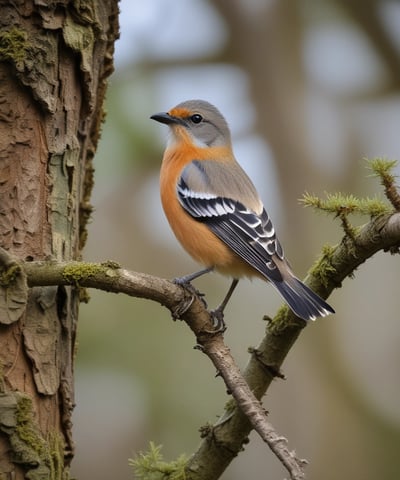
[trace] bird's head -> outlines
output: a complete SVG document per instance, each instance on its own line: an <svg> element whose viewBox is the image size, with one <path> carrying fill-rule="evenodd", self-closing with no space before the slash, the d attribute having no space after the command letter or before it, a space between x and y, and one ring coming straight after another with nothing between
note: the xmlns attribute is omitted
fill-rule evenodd
<svg viewBox="0 0 400 480"><path fill-rule="evenodd" d="M149 118L168 125L172 131L175 141L184 141L189 139L199 147L204 147L229 146L231 142L230 131L226 120L216 107L206 101L200 100L189 100L179 104L167 112L162 112L153 115Z"/></svg>

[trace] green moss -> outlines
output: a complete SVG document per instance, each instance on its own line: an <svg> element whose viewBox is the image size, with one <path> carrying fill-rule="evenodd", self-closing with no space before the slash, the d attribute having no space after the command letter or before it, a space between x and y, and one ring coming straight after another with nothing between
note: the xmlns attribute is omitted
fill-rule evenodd
<svg viewBox="0 0 400 480"><path fill-rule="evenodd" d="M151 441L149 451L145 453L141 452L135 459L130 459L129 464L133 467L135 478L146 480L186 480L185 468L188 461L184 455L180 456L177 460L170 462L165 462L161 453L162 446L157 446Z"/></svg>
<svg viewBox="0 0 400 480"><path fill-rule="evenodd" d="M284 303L278 310L276 314L273 318L272 321L268 323L267 327L267 331L271 334L275 334L279 335L283 331L290 325L288 317L290 312L289 307ZM301 322L303 320L298 321Z"/></svg>
<svg viewBox="0 0 400 480"><path fill-rule="evenodd" d="M319 279L322 284L326 287L328 286L330 278L336 271L332 264L332 259L334 254L337 248L327 244L322 247L322 254L319 259L315 262L309 271L309 274Z"/></svg>
<svg viewBox="0 0 400 480"><path fill-rule="evenodd" d="M28 38L26 32L13 26L10 30L4 30L0 32L0 61L11 61L14 63L22 62L26 57L28 49Z"/></svg>
<svg viewBox="0 0 400 480"><path fill-rule="evenodd" d="M0 286L7 287L8 287L14 283L21 272L21 267L17 264L15 263L3 269L0 269Z"/></svg>
<svg viewBox="0 0 400 480"><path fill-rule="evenodd" d="M20 393L13 393L16 400L15 418L16 422L15 430L10 434L10 442L18 456L18 462L31 466L32 468L29 472L29 476L30 480L40 480L44 478L54 480L61 480L66 475L63 475L64 467L63 457L64 443L62 437L57 433L51 433L47 439L43 438L35 421L34 421L31 398Z"/></svg>
<svg viewBox="0 0 400 480"><path fill-rule="evenodd" d="M46 449L46 445L44 441L41 437L37 428L33 423L32 408L32 401L30 397L20 394L17 402L16 417L17 424L16 427L16 432L18 435L18 439L24 443L27 448L37 454L38 458L42 457Z"/></svg>
<svg viewBox="0 0 400 480"><path fill-rule="evenodd" d="M69 472L64 467L64 440L60 434L54 432L49 435L48 442L48 449L50 456L51 465L52 465L53 478L57 480L65 479L69 478Z"/></svg>
<svg viewBox="0 0 400 480"><path fill-rule="evenodd" d="M93 277L93 276L106 273L108 269L106 266L98 264L82 262L77 262L77 263L69 265L64 268L63 275L64 279L69 283L78 286L81 281Z"/></svg>
<svg viewBox="0 0 400 480"><path fill-rule="evenodd" d="M113 271L121 267L117 262L107 261L101 264L82 262L76 262L65 266L62 275L66 282L69 284L79 288L79 299L81 302L88 303L90 299L89 291L81 286L83 282L96 276L106 275L110 278L113 274Z"/></svg>

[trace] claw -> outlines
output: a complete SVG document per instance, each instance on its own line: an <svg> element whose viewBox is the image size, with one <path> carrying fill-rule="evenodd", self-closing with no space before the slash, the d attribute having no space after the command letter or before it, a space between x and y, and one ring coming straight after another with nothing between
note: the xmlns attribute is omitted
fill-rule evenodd
<svg viewBox="0 0 400 480"><path fill-rule="evenodd" d="M223 309L218 308L216 309L211 311L210 313L214 330L213 329L213 333L217 334L220 333L224 333L227 327L224 321L224 316Z"/></svg>
<svg viewBox="0 0 400 480"><path fill-rule="evenodd" d="M214 330L213 333L216 334L220 333L224 333L227 327L224 321L224 310L230 298L238 283L239 279L233 279L230 287L225 297L219 307L214 310L210 312L212 318Z"/></svg>
<svg viewBox="0 0 400 480"><path fill-rule="evenodd" d="M185 296L185 298L177 305L172 309L171 308L171 312L173 320L176 320L181 319L185 312L189 309L193 302L195 298L195 297L192 293L191 296Z"/></svg>
<svg viewBox="0 0 400 480"><path fill-rule="evenodd" d="M196 289L185 277L181 277L173 279L173 283L180 286L186 290L191 296L192 297L191 302L187 307L181 314L185 313L185 312L190 306L193 302L194 301L194 297L198 297L202 302L204 304L205 308L207 308L207 304L204 298L205 294Z"/></svg>

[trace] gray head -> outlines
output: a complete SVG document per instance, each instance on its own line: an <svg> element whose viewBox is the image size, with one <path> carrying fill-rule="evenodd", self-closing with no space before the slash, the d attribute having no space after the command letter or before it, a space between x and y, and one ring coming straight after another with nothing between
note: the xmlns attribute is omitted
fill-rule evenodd
<svg viewBox="0 0 400 480"><path fill-rule="evenodd" d="M150 118L157 121L168 125L173 132L176 139L179 140L189 135L194 143L201 147L227 146L231 144L230 131L227 122L217 108L208 102L201 100L188 100L177 105L168 112L162 112L151 116Z"/></svg>

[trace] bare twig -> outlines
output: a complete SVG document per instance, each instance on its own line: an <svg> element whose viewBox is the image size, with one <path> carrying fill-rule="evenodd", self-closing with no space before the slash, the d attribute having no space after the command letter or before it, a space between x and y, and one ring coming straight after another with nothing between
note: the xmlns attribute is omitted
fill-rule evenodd
<svg viewBox="0 0 400 480"><path fill-rule="evenodd" d="M254 429L268 445L286 468L290 474L290 478L294 480L300 480L304 478L304 467L307 462L297 458L295 454L288 449L286 439L278 435L271 424L267 420L266 413L261 404L249 387L242 374L235 363L228 349L224 344L222 334L215 337L210 337L208 341L202 343L202 350L206 353L218 370L229 390L235 399L241 411L247 418ZM226 417L223 422L227 421Z"/></svg>

